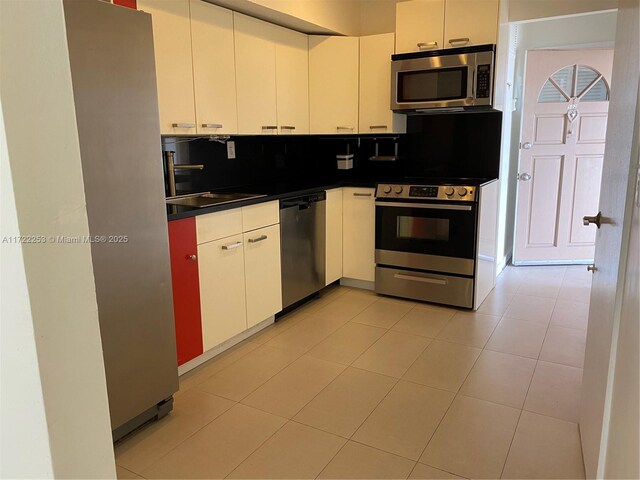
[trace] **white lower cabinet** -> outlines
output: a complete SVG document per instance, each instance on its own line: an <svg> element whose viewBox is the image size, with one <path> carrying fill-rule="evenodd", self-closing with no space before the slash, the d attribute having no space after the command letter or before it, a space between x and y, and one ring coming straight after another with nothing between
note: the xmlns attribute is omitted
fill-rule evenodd
<svg viewBox="0 0 640 480"><path fill-rule="evenodd" d="M280 247L280 228L277 224L243 234L244 250L244 270L246 286L246 309L247 329L252 327L280 311L282 306Z"/></svg>
<svg viewBox="0 0 640 480"><path fill-rule="evenodd" d="M343 269L343 226L342 222L343 212L343 207L342 188L337 188L326 191L326 234L325 285L327 285L341 278Z"/></svg>
<svg viewBox="0 0 640 480"><path fill-rule="evenodd" d="M374 188L343 188L343 272L342 276L347 278L371 282L375 281L375 211Z"/></svg>
<svg viewBox="0 0 640 480"><path fill-rule="evenodd" d="M282 309L279 210L278 201L259 204L197 216L196 222L203 346L205 352L219 345L274 315Z"/></svg>
<svg viewBox="0 0 640 480"><path fill-rule="evenodd" d="M244 248L243 234L240 234L209 242L198 245L199 274L203 344L204 351L212 348L247 329L245 281Z"/></svg>

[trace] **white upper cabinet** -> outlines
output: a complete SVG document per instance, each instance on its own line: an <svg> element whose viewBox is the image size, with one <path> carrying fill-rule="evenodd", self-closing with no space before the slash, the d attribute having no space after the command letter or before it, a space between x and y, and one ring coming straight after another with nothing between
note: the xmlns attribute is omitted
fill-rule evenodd
<svg viewBox="0 0 640 480"><path fill-rule="evenodd" d="M394 33L383 34L360 37L360 62L359 113L359 133L404 133L406 129L406 115L393 114L390 108L391 57L394 49Z"/></svg>
<svg viewBox="0 0 640 480"><path fill-rule="evenodd" d="M323 36L309 36L309 93L310 115L310 132L316 134L344 134L357 133L358 125L358 104L359 38L355 37Z"/></svg>
<svg viewBox="0 0 640 480"><path fill-rule="evenodd" d="M396 53L402 53L445 48L444 41L444 30L445 0L412 0L396 3Z"/></svg>
<svg viewBox="0 0 640 480"><path fill-rule="evenodd" d="M189 0L137 0L138 8L152 15L160 123L161 133L166 135L177 134L196 134L196 117L195 113L191 43L190 6Z"/></svg>
<svg viewBox="0 0 640 480"><path fill-rule="evenodd" d="M201 134L238 134L237 115L234 46L233 15L231 11L200 0L191 0L191 25L194 85L197 132Z"/></svg>
<svg viewBox="0 0 640 480"><path fill-rule="evenodd" d="M497 42L499 0L447 0L444 28L444 36L446 44L446 48L470 45L493 44Z"/></svg>
<svg viewBox="0 0 640 480"><path fill-rule="evenodd" d="M498 12L499 0L412 0L396 3L396 53L401 53L475 45L496 43L497 39Z"/></svg>
<svg viewBox="0 0 640 480"><path fill-rule="evenodd" d="M277 134L276 84L275 33L275 26L266 22L234 12L235 53L238 121L238 132L242 134Z"/></svg>
<svg viewBox="0 0 640 480"><path fill-rule="evenodd" d="M295 31L275 26L274 30L276 67L277 109L277 118L278 130L280 134L309 134L309 69L308 36Z"/></svg>

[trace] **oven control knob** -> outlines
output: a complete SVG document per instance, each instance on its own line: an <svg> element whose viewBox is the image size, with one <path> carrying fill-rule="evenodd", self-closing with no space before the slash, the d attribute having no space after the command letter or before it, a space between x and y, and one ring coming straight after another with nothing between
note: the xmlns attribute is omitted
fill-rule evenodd
<svg viewBox="0 0 640 480"><path fill-rule="evenodd" d="M391 193L392 189L391 186L387 185L388 186L385 186L383 190L385 194Z"/></svg>
<svg viewBox="0 0 640 480"><path fill-rule="evenodd" d="M458 189L458 195L462 197L466 196L468 192L468 190L467 189L463 187Z"/></svg>
<svg viewBox="0 0 640 480"><path fill-rule="evenodd" d="M401 186L396 186L395 189L395 193L397 194L401 194L403 191L403 187Z"/></svg>
<svg viewBox="0 0 640 480"><path fill-rule="evenodd" d="M448 196L452 196L454 193L454 189L451 187L449 187L445 189L445 194Z"/></svg>

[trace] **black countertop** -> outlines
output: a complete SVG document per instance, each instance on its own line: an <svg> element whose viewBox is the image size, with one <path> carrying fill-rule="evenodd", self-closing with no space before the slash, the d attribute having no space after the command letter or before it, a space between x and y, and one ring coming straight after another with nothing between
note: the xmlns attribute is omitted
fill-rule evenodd
<svg viewBox="0 0 640 480"><path fill-rule="evenodd" d="M368 179L341 181L319 179L315 181L280 182L271 184L241 187L232 189L232 193L254 193L262 196L200 208L175 205L167 205L168 221L175 220L252 205L315 192L334 188L349 187L374 188L377 182L396 183L449 184L479 186L491 182L497 179L483 179L404 178L400 179ZM229 193L231 190L216 190L217 193Z"/></svg>
<svg viewBox="0 0 640 480"><path fill-rule="evenodd" d="M272 184L241 187L232 189L234 193L255 193L263 196L200 208L175 205L167 205L168 220L175 220L189 217L232 209L240 207L272 201L295 196L308 194L328 189L344 187L355 187L372 188L376 185L376 180L347 181L317 180L319 181L299 182L281 182ZM216 192L222 193L226 193L228 190L216 190Z"/></svg>

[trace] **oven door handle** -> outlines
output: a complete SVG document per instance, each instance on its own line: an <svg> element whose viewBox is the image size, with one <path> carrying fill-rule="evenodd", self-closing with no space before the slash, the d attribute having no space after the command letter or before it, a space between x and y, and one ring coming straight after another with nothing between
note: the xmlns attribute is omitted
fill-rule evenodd
<svg viewBox="0 0 640 480"><path fill-rule="evenodd" d="M473 207L469 205L456 205L446 204L442 205L428 204L412 203L390 202L376 202L374 205L382 207L393 207L416 208L422 209L445 210L471 211Z"/></svg>
<svg viewBox="0 0 640 480"><path fill-rule="evenodd" d="M441 285L445 285L449 282L443 279L432 278L426 277L421 277L410 275L398 273L394 274L394 278L401 280L417 281L418 282L434 284Z"/></svg>

